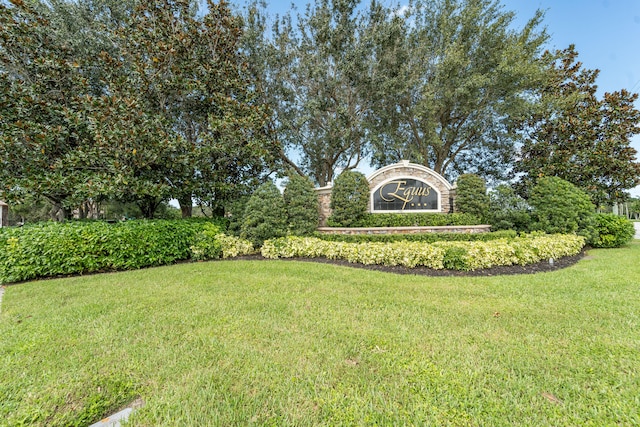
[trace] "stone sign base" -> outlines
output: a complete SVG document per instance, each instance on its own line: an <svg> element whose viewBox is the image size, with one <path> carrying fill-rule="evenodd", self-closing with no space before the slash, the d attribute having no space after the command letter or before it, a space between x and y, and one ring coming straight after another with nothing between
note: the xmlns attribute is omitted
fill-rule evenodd
<svg viewBox="0 0 640 427"><path fill-rule="evenodd" d="M8 205L1 201L0 202L0 227L7 227L8 225Z"/></svg>
<svg viewBox="0 0 640 427"><path fill-rule="evenodd" d="M418 226L406 227L382 227L360 228L328 227L321 227L316 230L323 234L343 234L347 235L364 234L413 234L436 233L466 233L473 234L490 232L491 225L476 225L474 226L438 226L422 227Z"/></svg>

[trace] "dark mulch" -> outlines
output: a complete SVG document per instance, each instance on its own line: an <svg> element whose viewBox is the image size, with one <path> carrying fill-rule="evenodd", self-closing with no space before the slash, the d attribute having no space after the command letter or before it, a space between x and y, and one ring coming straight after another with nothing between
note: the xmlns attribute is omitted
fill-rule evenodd
<svg viewBox="0 0 640 427"><path fill-rule="evenodd" d="M366 265L357 263L352 263L342 260L333 260L325 258L282 258L283 261L296 261L324 263L391 273L430 276L489 276L523 274L531 274L554 271L568 267L575 264L586 255L584 251L579 254L566 257L556 260L551 264L548 260L524 266L517 265L505 266L499 266L490 268L471 271L443 270L437 270L424 267L417 267L413 268L398 266ZM260 255L252 255L234 258L235 259L260 260L267 260Z"/></svg>

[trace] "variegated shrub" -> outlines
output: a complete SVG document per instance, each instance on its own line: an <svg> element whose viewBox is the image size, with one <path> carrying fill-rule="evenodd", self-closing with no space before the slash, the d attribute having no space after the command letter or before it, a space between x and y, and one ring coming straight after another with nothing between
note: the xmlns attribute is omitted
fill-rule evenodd
<svg viewBox="0 0 640 427"><path fill-rule="evenodd" d="M352 263L373 264L391 266L399 265L409 267L422 266L435 269L442 269L446 267L462 270L471 270L515 264L524 265L552 258L556 259L566 256L574 255L580 252L585 243L584 238L576 235L535 235L525 235L512 239L501 239L484 242L437 242L430 244L418 242L370 243L331 242L309 237L296 237L292 236L266 241L262 249L262 255L267 258L322 257L330 259L341 259Z"/></svg>

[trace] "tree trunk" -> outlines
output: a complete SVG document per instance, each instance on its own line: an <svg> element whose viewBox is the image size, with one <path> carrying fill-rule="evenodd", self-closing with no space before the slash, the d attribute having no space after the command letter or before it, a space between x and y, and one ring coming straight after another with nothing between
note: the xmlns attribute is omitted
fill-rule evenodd
<svg viewBox="0 0 640 427"><path fill-rule="evenodd" d="M161 202L161 200L151 196L147 196L137 202L136 203L140 209L143 215L147 219L153 219L155 212L157 208Z"/></svg>
<svg viewBox="0 0 640 427"><path fill-rule="evenodd" d="M182 218L190 218L192 217L193 205L192 207L193 202L191 196L192 195L190 195L179 198L178 200L180 207Z"/></svg>
<svg viewBox="0 0 640 427"><path fill-rule="evenodd" d="M50 212L51 218L53 220L58 222L62 222L68 219L69 217L69 210L62 205L62 203L58 202L53 202L53 206Z"/></svg>

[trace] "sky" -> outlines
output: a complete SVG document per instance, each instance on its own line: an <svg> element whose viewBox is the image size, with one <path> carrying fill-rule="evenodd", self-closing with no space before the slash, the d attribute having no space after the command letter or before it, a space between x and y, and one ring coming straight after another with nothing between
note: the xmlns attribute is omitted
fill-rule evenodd
<svg viewBox="0 0 640 427"><path fill-rule="evenodd" d="M640 0L501 0L505 10L512 11L516 14L514 24L517 29L522 28L526 22L534 16L536 10L540 9L546 13L543 22L550 37L547 48L553 50L567 48L570 44L574 44L579 55L578 59L583 63L585 68L601 70L597 81L599 98L605 93L625 89L634 92L640 92ZM304 11L307 0L267 1L269 14L283 14L290 10L291 5L295 4L300 12ZM640 134L632 140L632 144L640 153ZM397 1L381 0L381 4L396 5ZM630 192L635 196L640 196L640 186ZM371 169L363 167L363 172L368 174ZM635 106L640 110L640 99ZM368 4L368 0L363 0L363 4Z"/></svg>

